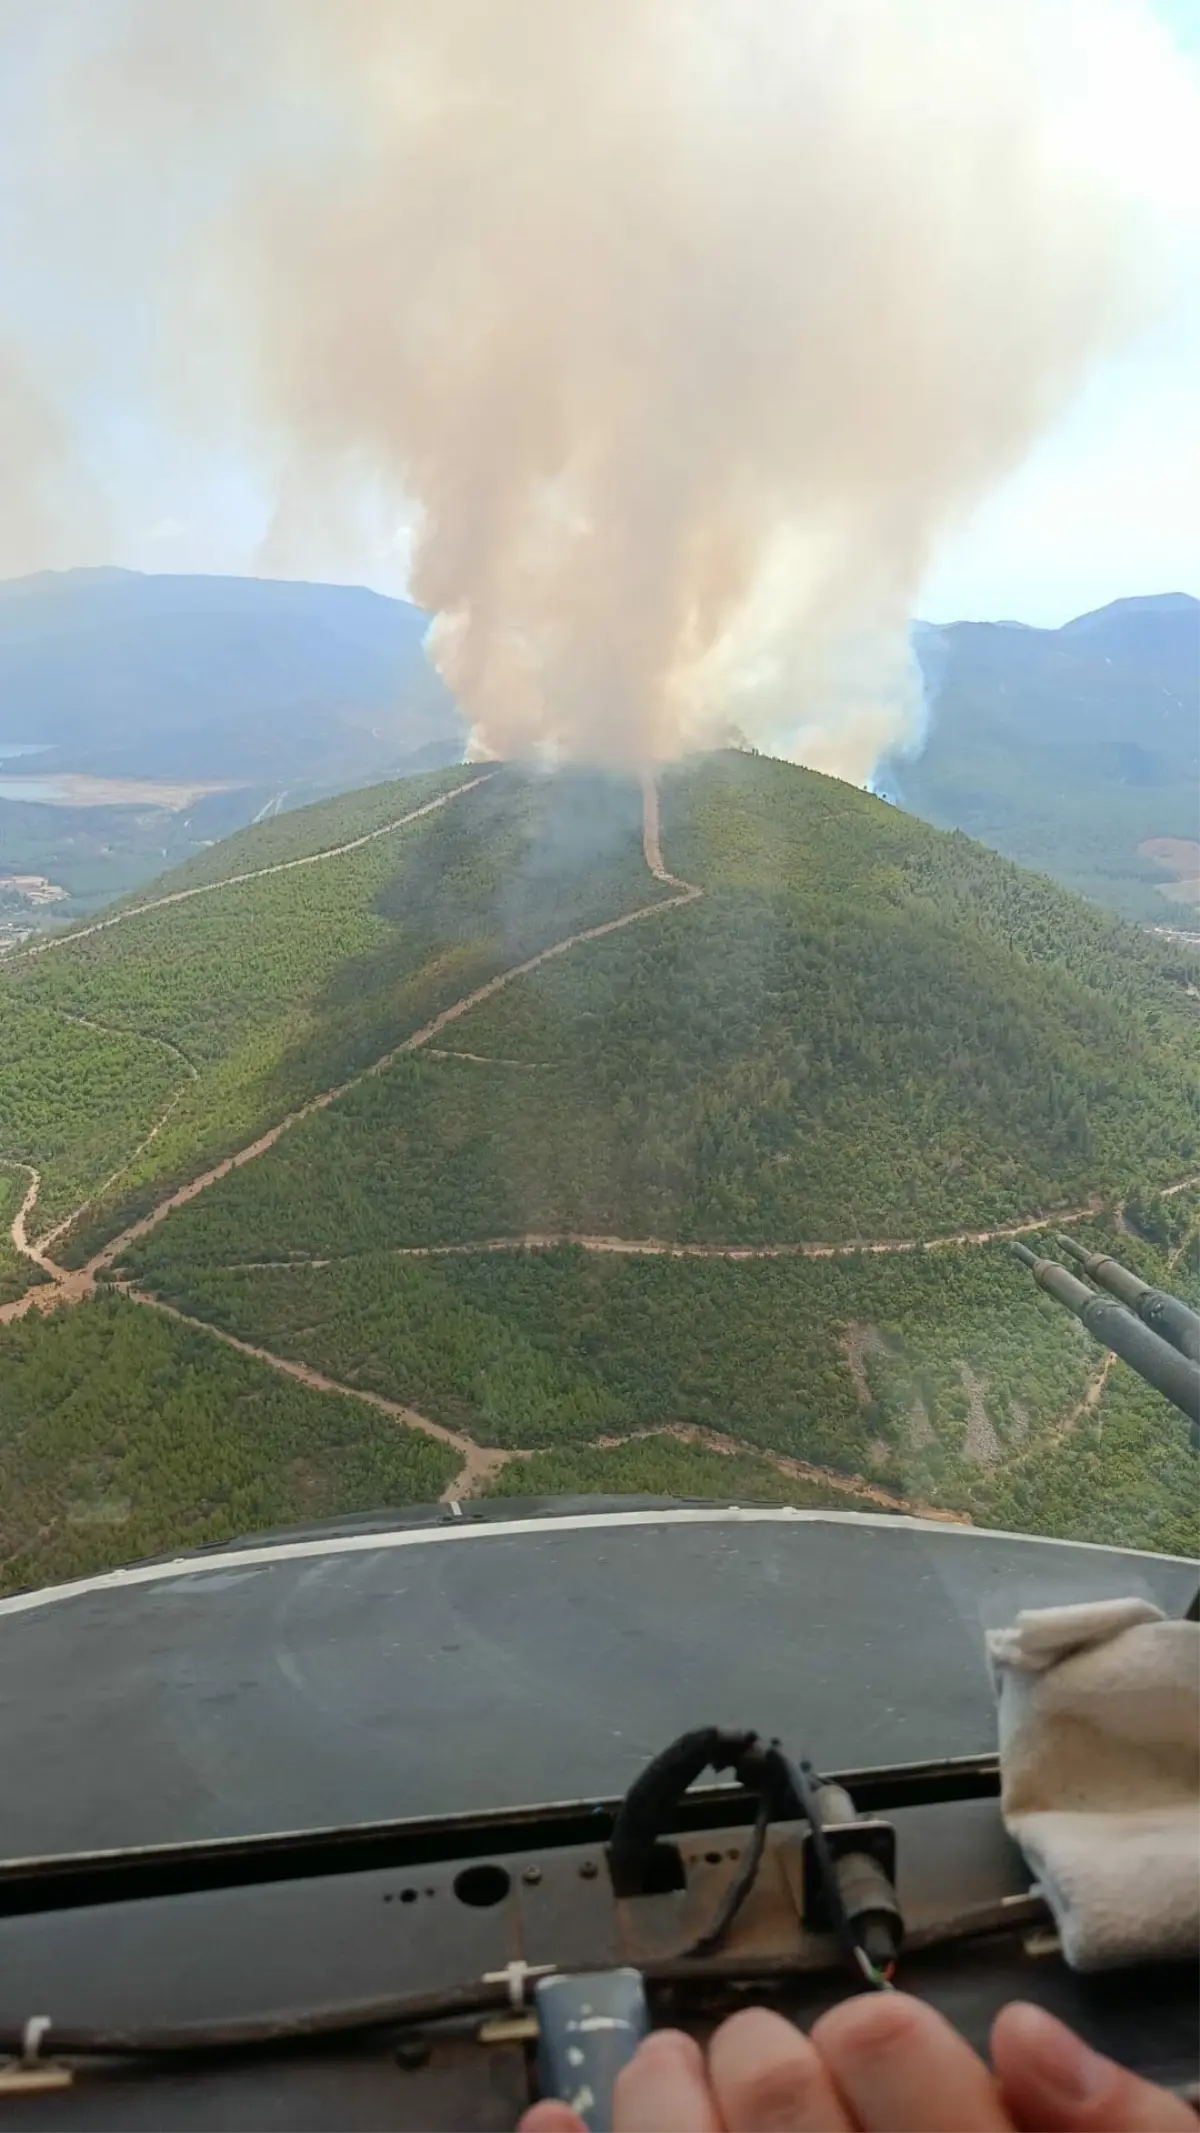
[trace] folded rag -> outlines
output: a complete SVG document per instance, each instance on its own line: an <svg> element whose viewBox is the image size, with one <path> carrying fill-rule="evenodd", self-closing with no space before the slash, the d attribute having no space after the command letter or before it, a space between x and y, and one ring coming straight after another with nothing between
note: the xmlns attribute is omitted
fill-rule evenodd
<svg viewBox="0 0 1200 2133"><path fill-rule="evenodd" d="M1194 1956L1200 1946L1200 1624L1169 1620L1147 1600L1129 1599L1022 1612L1013 1627L988 1635L998 1697L1002 1810L1008 1831L1020 1845L1055 1917L1065 1958L1075 1970L1090 1971L1145 1960Z"/></svg>

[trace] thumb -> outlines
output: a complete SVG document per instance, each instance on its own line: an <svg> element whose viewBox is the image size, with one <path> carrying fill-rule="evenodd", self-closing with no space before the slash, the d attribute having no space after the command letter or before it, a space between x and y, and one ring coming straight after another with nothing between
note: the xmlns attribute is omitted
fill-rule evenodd
<svg viewBox="0 0 1200 2133"><path fill-rule="evenodd" d="M1027 2133L1197 2133L1197 2120L1187 2104L1163 2088L1146 2081L1089 2048L1073 2031L1041 2008L1018 2002L1002 2010L992 2032L992 2067L1015 2123Z"/></svg>

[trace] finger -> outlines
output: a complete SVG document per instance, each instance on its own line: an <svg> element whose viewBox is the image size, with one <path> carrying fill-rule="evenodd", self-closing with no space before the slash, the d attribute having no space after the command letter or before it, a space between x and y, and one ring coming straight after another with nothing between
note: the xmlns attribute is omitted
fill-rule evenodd
<svg viewBox="0 0 1200 2133"><path fill-rule="evenodd" d="M1045 2133L1196 2133L1196 2119L1188 2105L1159 2086L1151 2084L1090 2049L1072 2030L1042 2009L1022 2002L1007 2006L998 2017L992 2033L993 2064L1006 2102L1018 2125Z"/></svg>
<svg viewBox="0 0 1200 2133"><path fill-rule="evenodd" d="M718 2124L699 2047L683 2032L653 2032L614 2083L614 2117L616 2133L640 2133L641 2126L661 2123L668 2133L711 2133ZM519 2122L518 2133L586 2133L585 2123L567 2103L554 2099L544 2099L524 2114ZM637 2059L643 2059L631 2088L627 2080ZM686 2115L690 2104L694 2115Z"/></svg>
<svg viewBox="0 0 1200 2133"><path fill-rule="evenodd" d="M640 2045L632 2060L621 2070L614 2087L614 2133L723 2133L709 2086L703 2058L697 2043L681 2031L653 2031Z"/></svg>
<svg viewBox="0 0 1200 2133"><path fill-rule="evenodd" d="M518 2124L517 2133L587 2133L584 2121L566 2104L560 2101L547 2099L536 2104L523 2114Z"/></svg>
<svg viewBox="0 0 1200 2133"><path fill-rule="evenodd" d="M800 2031L778 2014L762 2009L745 2009L724 2022L710 2040L708 2058L710 2078L722 2120L731 2133L851 2133L852 2122L844 2110L817 2049Z"/></svg>
<svg viewBox="0 0 1200 2133"><path fill-rule="evenodd" d="M863 1994L834 2008L815 2023L811 2036L856 2124L866 2133L1012 2133L1012 2123L993 2079L981 2060L944 2018L933 2009L902 1993Z"/></svg>

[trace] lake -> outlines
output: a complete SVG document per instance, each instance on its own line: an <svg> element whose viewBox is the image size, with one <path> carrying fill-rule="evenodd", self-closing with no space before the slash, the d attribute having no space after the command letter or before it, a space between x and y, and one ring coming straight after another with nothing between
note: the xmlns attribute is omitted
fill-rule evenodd
<svg viewBox="0 0 1200 2133"><path fill-rule="evenodd" d="M90 807L148 808L179 812L209 794L236 790L240 787L226 781L193 780L168 782L155 779L107 778L67 772L41 777L34 775L0 776L0 799L83 808Z"/></svg>
<svg viewBox="0 0 1200 2133"><path fill-rule="evenodd" d="M66 797L62 786L53 780L22 777L7 779L0 777L0 799L29 802L41 802L53 804L64 804Z"/></svg>

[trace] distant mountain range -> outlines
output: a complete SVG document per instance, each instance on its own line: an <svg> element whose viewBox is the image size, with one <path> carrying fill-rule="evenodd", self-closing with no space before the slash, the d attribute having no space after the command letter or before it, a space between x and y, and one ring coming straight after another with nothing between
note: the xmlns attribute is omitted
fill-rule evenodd
<svg viewBox="0 0 1200 2133"><path fill-rule="evenodd" d="M465 723L421 650L427 619L417 607L361 588L242 578L149 576L108 568L51 573L0 584L0 744L37 744L37 756L0 760L0 872L45 874L70 891L69 916L102 903L261 815L385 777L459 760ZM959 829L1140 922L1200 926L1186 879L1200 872L1200 717L1200 602L1183 593L1120 600L1051 632L1007 621L916 625L914 636L931 706L928 738L921 754L881 764L876 789L939 827ZM225 785L171 812L131 788L114 807L45 805L23 780L66 776Z"/></svg>
<svg viewBox="0 0 1200 2133"><path fill-rule="evenodd" d="M1200 816L1200 601L1179 592L1116 601L1052 631L1007 622L918 625L913 635L932 713L926 745L914 759L895 758L879 767L877 789L941 828L957 828L1136 920L1200 927L1194 903L1177 879L1200 872ZM1168 845L1169 855L1145 852L1145 845Z"/></svg>
<svg viewBox="0 0 1200 2133"><path fill-rule="evenodd" d="M308 779L355 783L411 764L418 751L452 760L462 741L462 721L421 651L427 619L415 606L357 587L225 577L153 576L107 568L48 573L0 584L0 741L51 744L36 768L107 777L264 781L286 786Z"/></svg>
<svg viewBox="0 0 1200 2133"><path fill-rule="evenodd" d="M422 652L427 616L410 604L355 587L239 578L156 576L107 568L48 573L0 584L0 949L5 939L5 877L40 874L67 888L70 903L33 910L18 896L8 928L87 913L257 818L384 777L455 763L464 751L464 722ZM81 780L131 781L108 792Z"/></svg>

